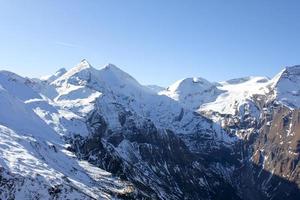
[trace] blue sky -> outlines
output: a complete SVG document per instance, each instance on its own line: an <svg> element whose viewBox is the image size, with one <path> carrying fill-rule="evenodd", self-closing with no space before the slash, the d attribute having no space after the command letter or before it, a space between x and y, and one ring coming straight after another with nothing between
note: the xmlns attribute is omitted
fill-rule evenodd
<svg viewBox="0 0 300 200"><path fill-rule="evenodd" d="M212 81L218 81L250 75L263 75L271 77L280 71L284 66L300 64L300 2L291 0L284 1L280 0L254 0L250 1L216 0L205 1L197 0L135 0L109 0L105 1L97 0L50 0L46 1L32 0L0 0L0 69L7 69L25 76L35 77L52 73L61 67L71 68L85 57L94 67L99 68L108 63L112 63L129 73L142 83L147 84L155 83L164 86L168 85L179 79L187 77L200 76Z"/></svg>

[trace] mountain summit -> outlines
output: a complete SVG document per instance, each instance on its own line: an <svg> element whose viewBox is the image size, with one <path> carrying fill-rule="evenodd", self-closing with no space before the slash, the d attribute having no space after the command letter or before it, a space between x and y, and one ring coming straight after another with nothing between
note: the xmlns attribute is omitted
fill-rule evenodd
<svg viewBox="0 0 300 200"><path fill-rule="evenodd" d="M205 200L229 199L238 200L300 199L299 127L300 105L299 101L300 66L288 67L271 80L264 77L253 77L239 78L217 83L212 83L202 78L186 78L176 82L166 89L156 86L145 86L113 64L109 64L100 69L93 67L87 60L83 60L70 70L60 69L53 75L39 79L25 78L11 72L0 70L0 199L119 199L192 200L196 199Z"/></svg>
<svg viewBox="0 0 300 200"><path fill-rule="evenodd" d="M217 88L216 85L202 78L197 77L199 78L188 78L180 80L176 82L165 90L160 92L159 94L168 96L169 97L177 101L186 107L194 110L198 108L203 104L215 100L218 95L222 93L222 91Z"/></svg>

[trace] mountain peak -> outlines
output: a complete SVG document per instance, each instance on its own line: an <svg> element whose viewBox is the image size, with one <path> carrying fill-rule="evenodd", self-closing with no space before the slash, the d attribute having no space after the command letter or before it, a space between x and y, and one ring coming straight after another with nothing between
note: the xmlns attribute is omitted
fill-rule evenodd
<svg viewBox="0 0 300 200"><path fill-rule="evenodd" d="M217 88L215 84L210 82L203 78L197 77L189 77L191 78L186 78L178 81L173 84L166 89L166 90L159 92L159 94L168 96L169 97L177 101L185 107L188 108L192 109L196 109L201 105L204 103L210 102L214 100L222 91Z"/></svg>
<svg viewBox="0 0 300 200"><path fill-rule="evenodd" d="M79 64L78 64L73 68L81 69L92 68L91 64L85 59L82 59Z"/></svg>
<svg viewBox="0 0 300 200"><path fill-rule="evenodd" d="M61 75L59 78L55 79L54 83L52 84L59 85L69 82L70 83L79 84L78 80L85 81L89 80L92 74L97 74L97 70L92 67L89 62L85 59L83 59L77 65ZM63 69L62 72L64 71Z"/></svg>
<svg viewBox="0 0 300 200"><path fill-rule="evenodd" d="M107 78L110 77L113 81L113 79L115 80L117 79L125 81L126 80L131 82L135 82L133 83L138 84L136 80L130 75L121 69L116 66L116 65L110 63L106 65L105 66L104 68L100 70L100 73Z"/></svg>
<svg viewBox="0 0 300 200"><path fill-rule="evenodd" d="M109 63L105 65L103 69L106 71L110 71L115 73L119 73L128 74L126 72L120 69L120 68L113 64Z"/></svg>
<svg viewBox="0 0 300 200"><path fill-rule="evenodd" d="M65 73L65 75L69 76L72 75L76 74L82 71L85 71L87 69L94 69L89 62L85 59L84 59L79 62L81 63L79 63L74 67Z"/></svg>
<svg viewBox="0 0 300 200"><path fill-rule="evenodd" d="M182 79L178 81L177 81L166 89L169 91L174 92L179 92L186 91L191 92L190 90L194 91L197 90L207 89L207 87L211 87L214 85L205 79L198 77L190 77L188 78Z"/></svg>

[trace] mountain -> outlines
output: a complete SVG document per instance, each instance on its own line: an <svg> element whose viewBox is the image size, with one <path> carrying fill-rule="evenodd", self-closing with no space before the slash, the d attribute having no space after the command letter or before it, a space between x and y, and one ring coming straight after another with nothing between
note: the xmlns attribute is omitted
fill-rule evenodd
<svg viewBox="0 0 300 200"><path fill-rule="evenodd" d="M166 90L160 92L159 94L168 96L176 101L177 101L183 106L190 109L194 110L198 108L203 104L215 100L223 91L218 89L215 84L211 83L208 81L202 78L185 78L187 79L180 80L175 83L167 88Z"/></svg>
<svg viewBox="0 0 300 200"><path fill-rule="evenodd" d="M29 80L8 72L0 72L0 142L0 183L0 195L1 199L93 199L110 199L117 195L121 196L131 191L131 185L116 178L112 177L110 173L95 167L87 162L78 160L67 148L66 143L57 130L52 128L46 121L49 113L42 113L46 107L48 110L44 112L57 112L51 104L45 100L29 86L34 83Z"/></svg>
<svg viewBox="0 0 300 200"><path fill-rule="evenodd" d="M54 73L56 74L45 76L40 78L40 80L45 81L49 83L50 83L57 79L67 72L68 71L64 68L61 68Z"/></svg>
<svg viewBox="0 0 300 200"><path fill-rule="evenodd" d="M247 78L236 79L223 82L219 83L218 89L225 91L217 97L215 101L212 101L205 104L202 104L200 110L209 110L216 111L223 114L236 114L241 112L242 106L248 103L251 98L254 94L265 94L268 90L268 79L264 77L245 77Z"/></svg>
<svg viewBox="0 0 300 200"><path fill-rule="evenodd" d="M300 108L300 92L299 88L300 80L300 66L294 66L292 67L287 67L281 72L276 76L274 78L272 81L272 87L275 92L276 97L278 101L279 101L285 105L290 107L293 108Z"/></svg>
<svg viewBox="0 0 300 200"><path fill-rule="evenodd" d="M146 85L146 87L147 87L151 90L156 93L158 93L164 90L165 90L165 88L157 85Z"/></svg>
<svg viewBox="0 0 300 200"><path fill-rule="evenodd" d="M100 69L94 67L85 59L69 70L61 69L49 76L40 78L25 78L8 71L0 71L0 199L176 199L243 199L247 200L282 199L299 199L300 177L299 156L300 150L298 88L300 77L300 66L288 67L272 79L261 77L247 77L216 83L212 83L202 78L188 78L178 81L166 89L154 86L145 86L113 64L109 64Z"/></svg>

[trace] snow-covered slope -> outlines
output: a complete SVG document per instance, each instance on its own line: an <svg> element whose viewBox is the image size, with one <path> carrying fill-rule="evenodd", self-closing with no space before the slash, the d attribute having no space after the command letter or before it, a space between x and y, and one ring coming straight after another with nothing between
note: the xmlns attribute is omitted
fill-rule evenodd
<svg viewBox="0 0 300 200"><path fill-rule="evenodd" d="M4 89L8 91L12 96L14 96L22 101L25 101L31 99L38 98L36 99L41 98L41 95L30 88L29 85L33 82L29 79L28 79L21 77L18 75L14 73L6 71L0 71L0 83Z"/></svg>
<svg viewBox="0 0 300 200"><path fill-rule="evenodd" d="M287 67L281 72L271 80L272 84L272 88L273 88L275 92L276 98L279 102L281 102L287 106L291 107L292 108L300 108L300 67L298 64L297 66Z"/></svg>
<svg viewBox="0 0 300 200"><path fill-rule="evenodd" d="M2 183L9 182L12 188L4 188L7 184L1 184L0 190L4 190L0 194L1 199L23 199L27 200L32 199L55 199L55 197L59 199L111 199L113 194L120 194L130 192L131 188L127 183L118 180L109 173L93 166L85 161L78 161L74 155L68 151L60 144L54 143L58 141L41 139L28 134L17 132L0 124L0 159ZM42 135L43 129L39 129Z"/></svg>
<svg viewBox="0 0 300 200"><path fill-rule="evenodd" d="M1 107L0 120L2 145L0 145L2 173L6 176L6 180L14 184L16 189L0 188L5 192L3 198L10 196L27 199L38 198L57 198L50 195L58 195L58 199L70 198L87 199L91 198L100 199L111 198L115 196L131 194L133 190L130 184L114 178L108 173L76 158L70 151L66 150L67 143L74 137L89 138L94 131L90 129L95 124L88 124L87 120L95 113L103 117L110 131L114 132L123 131L125 121L128 128L132 126L140 130L152 131L153 123L161 134L167 134L166 129L170 129L179 134L207 134L211 138L216 138L214 145L221 143L227 145L234 141L217 126L207 119L183 107L179 103L168 97L157 94L146 86L141 85L132 77L115 66L110 64L99 70L91 66L86 60L82 60L78 65L66 72L58 73L45 79L28 79L9 72L0 72L1 91L0 95ZM128 145L124 145L125 140L116 150L121 158L127 162L126 157L130 150ZM168 192L159 191L163 194ZM40 177L36 182L36 177Z"/></svg>
<svg viewBox="0 0 300 200"><path fill-rule="evenodd" d="M254 94L265 94L269 92L269 79L262 77L244 77L246 78L234 79L225 82L215 83L211 83L205 79L199 78L189 78L178 81L169 87L166 90L159 93L161 95L165 95L177 101L182 105L187 108L192 110L205 111L210 111L217 112L223 114L235 114L240 111L240 107L248 103L251 99Z"/></svg>
<svg viewBox="0 0 300 200"><path fill-rule="evenodd" d="M169 97L177 101L182 105L187 108L194 110L204 103L211 102L215 100L218 95L222 93L222 91L217 88L216 85L202 78L185 78L187 79L180 80L176 82L165 90L160 92L159 94L168 96Z"/></svg>
<svg viewBox="0 0 300 200"><path fill-rule="evenodd" d="M281 72L272 79L271 80L265 77L249 77L237 79L230 80L225 82L220 82L220 84L217 88L225 92L219 95L216 100L202 105L200 108L200 111L215 111L224 114L230 114L234 115L238 113L241 106L249 103L252 99L254 95L265 95L270 100L276 100L292 108L300 108L300 92L299 88L300 80L300 66L293 66L291 67L287 67Z"/></svg>
<svg viewBox="0 0 300 200"><path fill-rule="evenodd" d="M0 84L0 124L4 125L13 129L14 130L29 134L45 139L49 139L58 140L57 134L40 118L30 109L27 108L26 104L14 96L10 95L7 90L5 90Z"/></svg>
<svg viewBox="0 0 300 200"><path fill-rule="evenodd" d="M87 131L85 123L77 116L72 112L64 110L56 105L50 100L37 93L32 87L35 83L9 72L0 72L0 79L0 177L1 175L0 196L1 199L96 199L110 199L117 195L131 193L132 189L130 185L115 178L109 173L94 166L84 161L79 161L71 152L66 149L66 141L62 138L70 137L74 134L80 134L85 135Z"/></svg>
<svg viewBox="0 0 300 200"><path fill-rule="evenodd" d="M64 68L61 68L54 73L56 74L41 77L40 80L44 81L48 81L46 82L50 83L54 81L60 77L68 71Z"/></svg>
<svg viewBox="0 0 300 200"><path fill-rule="evenodd" d="M110 122L109 125L111 129L118 129L122 127L119 119L120 112L131 112L136 123L142 123L146 119L150 119L159 127L179 131L183 133L190 132L200 123L204 130L211 126L206 119L199 117L195 117L194 113L188 109L183 108L181 104L164 95L158 95L146 86L140 84L135 79L125 72L115 66L110 64L99 70L91 66L86 60L82 60L80 63L50 84L50 85L55 88L58 95L52 98L56 105L70 110L80 116L85 116L90 112L95 109L99 110L105 119ZM185 128L178 128L184 126Z"/></svg>
<svg viewBox="0 0 300 200"><path fill-rule="evenodd" d="M157 85L146 85L149 89L156 93L158 93L164 90L165 90L165 88Z"/></svg>
<svg viewBox="0 0 300 200"><path fill-rule="evenodd" d="M219 89L225 92L221 94L215 99L217 100L201 105L200 111L214 111L223 114L229 114L234 115L239 113L241 106L249 103L254 95L261 94L265 94L269 93L269 79L265 77L245 77L247 78L235 79L224 82L220 82L218 89Z"/></svg>
<svg viewBox="0 0 300 200"><path fill-rule="evenodd" d="M263 114L268 115L267 111L275 106L271 103L269 109L267 103L275 100L294 109L300 107L300 67L296 66L287 68L271 80L264 77L247 77L214 84L202 78L187 78L179 81L162 91L157 87L142 85L131 76L114 65L110 64L101 69L94 68L85 60L83 60L71 70L60 69L55 74L39 79L24 78L8 71L0 71L0 177L3 184L0 184L0 199L112 199L133 194L161 199L181 199L187 192L190 200L196 197L206 199L220 188L231 188L231 174L242 161L234 148L238 141L245 141L254 133L259 133L256 129ZM130 184L95 166L100 166L132 181ZM190 192L190 185L197 189ZM268 124L268 119L262 119Z"/></svg>

